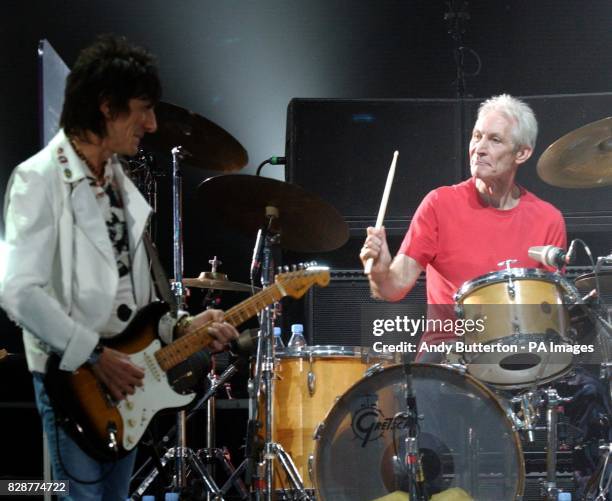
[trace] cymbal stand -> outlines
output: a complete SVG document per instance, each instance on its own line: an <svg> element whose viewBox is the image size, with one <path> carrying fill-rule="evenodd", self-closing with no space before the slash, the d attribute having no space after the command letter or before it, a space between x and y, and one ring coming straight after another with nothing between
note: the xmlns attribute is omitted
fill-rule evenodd
<svg viewBox="0 0 612 501"><path fill-rule="evenodd" d="M173 251L174 281L172 285L175 301L175 306L172 310L175 317L179 309L184 309L185 303L185 293L183 285L183 239L182 216L182 175L180 167L180 163L184 156L184 151L180 145L171 150L172 158L172 188L173 202L172 206L173 212ZM175 475L173 483L180 493L186 486L186 475L184 457L193 457L193 451L186 451L186 419L185 410L177 412L177 445L175 449Z"/></svg>
<svg viewBox="0 0 612 501"><path fill-rule="evenodd" d="M172 175L173 213L173 248L174 280L172 287L175 299L174 308L170 309L175 316L177 311L185 308L185 291L183 285L183 239L182 216L182 176L180 164L186 153L180 145L172 149L172 163L173 167ZM175 469L175 475L173 479L173 487L180 492L186 491L186 467L185 460L187 459L192 467L199 475L208 490L214 493L216 499L220 499L221 493L194 451L186 447L186 412L182 410L177 413L176 433L177 437L177 444L174 449Z"/></svg>
<svg viewBox="0 0 612 501"><path fill-rule="evenodd" d="M257 399L262 380L265 393L265 417L264 422L265 438L263 446L264 486L264 500L272 501L273 495L274 461L277 457L295 491L294 498L301 500L311 500L310 496L306 493L302 479L296 467L288 453L284 450L281 444L273 442L272 430L273 416L274 364L275 359L273 329L273 311L277 308L273 307L265 307L260 316L261 335L258 342L255 375L251 385L250 418L257 417ZM269 286L273 282L274 262L273 251L278 245L281 236L271 230L274 220L279 217L278 208L268 206L266 210L267 225L261 236L263 240L262 249L263 257L261 282L263 287ZM255 494L259 500L259 493Z"/></svg>

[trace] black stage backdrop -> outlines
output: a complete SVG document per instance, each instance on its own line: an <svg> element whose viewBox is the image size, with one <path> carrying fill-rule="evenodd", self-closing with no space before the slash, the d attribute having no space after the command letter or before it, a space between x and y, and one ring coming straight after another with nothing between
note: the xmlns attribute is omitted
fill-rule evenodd
<svg viewBox="0 0 612 501"><path fill-rule="evenodd" d="M36 54L39 39L47 38L69 66L79 50L98 33L113 32L123 34L157 54L165 90L164 99L197 112L221 125L243 144L250 155L248 174L265 158L284 153L287 107L292 98L383 99L452 99L456 97L454 45L445 16L450 2L421 0L294 0L239 1L191 0L176 3L158 0L80 2L75 0L61 2L8 0L2 3L0 35L0 192L15 165L39 149ZM471 3L463 35L466 96L486 96L502 92L526 96L610 92L612 79L611 28L612 4L604 0L586 2L509 0ZM214 254L219 256L232 280L246 281L254 235L243 235L229 227L214 214L201 212L196 186L211 173L192 167L185 167L185 276L197 276ZM32 404L32 391L22 359L0 362L0 392L5 438L0 475L7 477L41 477L40 431ZM157 241L166 265L171 263L169 181L160 181ZM416 151L459 147L453 138L460 124L455 113L450 113L443 133L410 146ZM434 182L451 183L463 174L459 157L458 170L432 171L430 165L415 165L420 190ZM22 351L19 331L2 315L0 345L18 353ZM348 246L340 257L320 255L308 257L340 264L355 259L355 249ZM611 250L607 236L601 228L587 235L601 251ZM543 102L535 107L543 120L554 122L558 109ZM386 148L373 159L384 177L391 157ZM579 115L562 123L563 133L583 125L590 117ZM599 191L585 192L585 200L609 210ZM557 137L551 131L542 130L540 148ZM264 174L283 179L282 168L266 167ZM377 201L383 180L364 196ZM405 205L410 208L418 202L415 191ZM555 189L541 185L542 193L554 196ZM342 144L331 136L330 151ZM240 299L227 296L224 308ZM405 123L419 126L408 116ZM324 160L335 167L333 156ZM359 245L357 235L352 236L353 245Z"/></svg>

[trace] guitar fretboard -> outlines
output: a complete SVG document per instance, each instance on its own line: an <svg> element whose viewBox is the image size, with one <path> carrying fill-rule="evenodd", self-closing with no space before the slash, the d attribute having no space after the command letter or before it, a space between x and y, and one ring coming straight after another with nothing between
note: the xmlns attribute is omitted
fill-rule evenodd
<svg viewBox="0 0 612 501"><path fill-rule="evenodd" d="M187 333L169 345L157 351L155 357L163 370L167 371L185 360L193 354L205 348L215 340L207 331L212 321L190 329L187 325ZM283 297L283 293L277 284L273 284L255 295L226 311L224 320L235 327L240 325L257 314L261 310ZM202 312L196 318L203 314Z"/></svg>

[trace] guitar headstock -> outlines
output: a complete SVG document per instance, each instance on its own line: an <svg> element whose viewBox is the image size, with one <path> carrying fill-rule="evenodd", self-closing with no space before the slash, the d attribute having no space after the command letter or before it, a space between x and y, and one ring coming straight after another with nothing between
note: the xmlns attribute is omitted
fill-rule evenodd
<svg viewBox="0 0 612 501"><path fill-rule="evenodd" d="M300 265L304 268L293 271L288 271L276 275L275 280L276 284L284 295L288 295L294 298L299 298L303 296L311 286L316 285L323 287L328 286L330 279L330 272L328 267L324 266L319 266L314 263L310 263L306 265Z"/></svg>

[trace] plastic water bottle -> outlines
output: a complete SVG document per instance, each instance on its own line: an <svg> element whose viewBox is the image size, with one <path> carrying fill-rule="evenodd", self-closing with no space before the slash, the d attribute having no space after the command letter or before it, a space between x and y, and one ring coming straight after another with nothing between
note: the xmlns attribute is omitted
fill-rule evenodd
<svg viewBox="0 0 612 501"><path fill-rule="evenodd" d="M291 327L292 334L288 344L289 349L299 349L307 345L306 340L303 333L304 332L304 328L302 324L293 324Z"/></svg>
<svg viewBox="0 0 612 501"><path fill-rule="evenodd" d="M275 350L284 350L285 346L283 341L282 338L282 332L280 327L274 327L273 331L274 337L274 344Z"/></svg>
<svg viewBox="0 0 612 501"><path fill-rule="evenodd" d="M571 493L567 492L560 492L558 495L558 501L571 501L572 498Z"/></svg>

